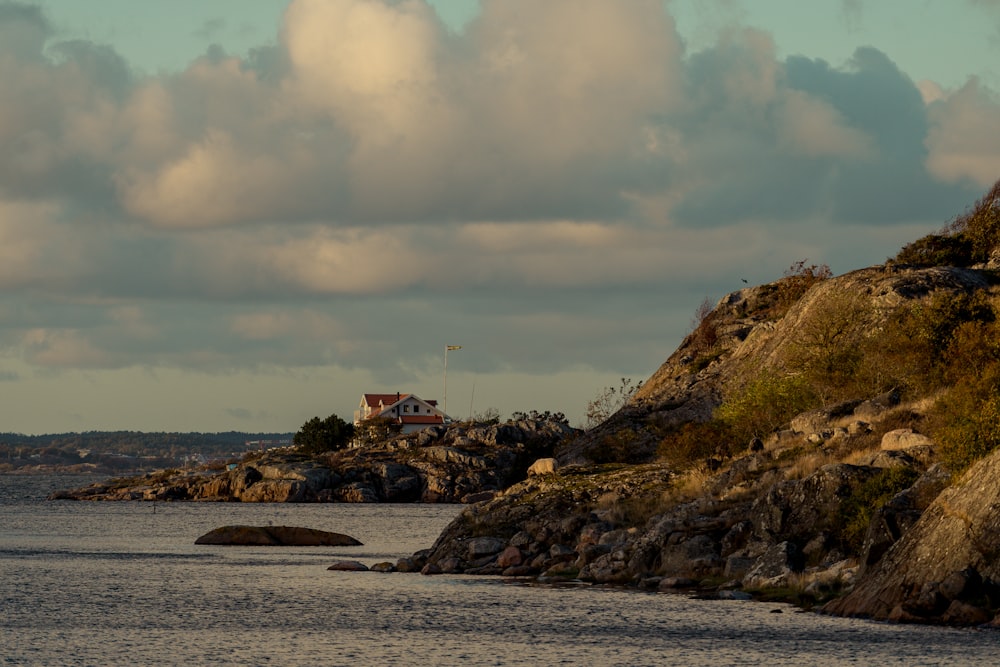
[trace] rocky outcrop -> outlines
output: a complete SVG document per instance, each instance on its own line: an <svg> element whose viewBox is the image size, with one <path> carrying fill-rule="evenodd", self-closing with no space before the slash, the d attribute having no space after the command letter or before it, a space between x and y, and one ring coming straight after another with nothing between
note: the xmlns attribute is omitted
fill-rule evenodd
<svg viewBox="0 0 1000 667"><path fill-rule="evenodd" d="M886 468L866 465L830 464L800 478L788 478L793 469L781 466L781 454L762 450L733 463L733 468L703 483L706 491L686 501L672 496L677 477L663 463L634 466L567 466L551 475L530 477L489 502L469 507L447 527L426 556L428 571L539 577L543 580L570 578L602 584L622 584L664 589L697 587L703 591L800 587L818 601L851 584L859 563L846 559L845 517L840 507ZM897 465L912 467L916 476L924 468L912 458Z"/></svg>
<svg viewBox="0 0 1000 667"><path fill-rule="evenodd" d="M302 527L278 526L267 526L263 527L234 525L217 528L196 539L195 544L200 545L282 546L361 546L361 542L350 536L338 533Z"/></svg>
<svg viewBox="0 0 1000 667"><path fill-rule="evenodd" d="M561 463L607 462L612 460L629 463L647 462L655 458L662 428L687 422L709 420L730 386L739 385L744 378L762 368L780 367L780 360L797 342L797 334L811 317L831 310L831 305L848 310L862 303L866 308L855 308L865 319L851 322L865 332L877 332L886 314L903 303L935 293L964 293L989 287L988 275L979 270L950 267L917 268L896 266L876 266L820 281L777 316L775 302L782 292L782 281L742 289L724 296L708 316L640 387L628 403L606 422L558 448L555 455ZM629 447L613 446L626 435Z"/></svg>
<svg viewBox="0 0 1000 667"><path fill-rule="evenodd" d="M1000 608L1000 452L995 452L969 469L956 484L942 491L912 525L861 578L851 593L826 605L825 611L832 614L916 622L935 622L959 624L982 623L992 619Z"/></svg>
<svg viewBox="0 0 1000 667"><path fill-rule="evenodd" d="M525 477L532 461L550 456L557 445L579 433L564 422L551 420L523 420L497 424L456 424L431 428L374 445L345 450L318 457L305 456L289 449L275 450L247 458L227 471L164 471L137 478L114 480L74 490L57 492L50 498L88 500L184 500L262 502L443 502L450 503L483 501Z"/></svg>

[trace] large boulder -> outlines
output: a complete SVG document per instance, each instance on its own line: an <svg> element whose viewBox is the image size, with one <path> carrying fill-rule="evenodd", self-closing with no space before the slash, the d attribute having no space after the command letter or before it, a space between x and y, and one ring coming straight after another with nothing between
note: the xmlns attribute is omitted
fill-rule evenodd
<svg viewBox="0 0 1000 667"><path fill-rule="evenodd" d="M528 469L527 473L529 476L551 474L555 472L558 468L558 463L556 459L551 457L536 460Z"/></svg>
<svg viewBox="0 0 1000 667"><path fill-rule="evenodd" d="M254 526L232 525L214 529L196 539L195 544L204 545L286 546L359 546L363 544L354 538L344 534L302 527L282 526L270 526L258 527Z"/></svg>

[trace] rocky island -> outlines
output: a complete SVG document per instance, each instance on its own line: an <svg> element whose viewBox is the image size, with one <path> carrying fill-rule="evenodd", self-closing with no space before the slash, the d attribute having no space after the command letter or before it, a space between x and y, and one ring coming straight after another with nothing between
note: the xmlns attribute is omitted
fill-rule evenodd
<svg viewBox="0 0 1000 667"><path fill-rule="evenodd" d="M610 419L583 432L556 420L494 424L452 424L362 448L309 457L288 453L245 461L229 472L150 476L66 492L56 497L87 499L198 499L251 501L464 502L469 504L430 548L401 560L394 570L530 577L542 582L578 581L716 596L791 600L826 613L921 623L1000 626L1000 270L1000 183L947 228L911 243L884 264L836 276L826 267L796 263L775 282L738 290L699 310L692 333Z"/></svg>

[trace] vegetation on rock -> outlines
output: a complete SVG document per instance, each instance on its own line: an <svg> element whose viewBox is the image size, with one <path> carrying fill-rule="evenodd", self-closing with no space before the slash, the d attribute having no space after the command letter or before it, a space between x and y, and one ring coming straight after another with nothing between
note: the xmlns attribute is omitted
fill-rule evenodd
<svg viewBox="0 0 1000 667"><path fill-rule="evenodd" d="M905 247L894 262L834 277L828 267L796 262L778 281L726 295L714 308L706 301L695 314L693 330L673 355L620 407L556 450L562 466L555 475L525 481L484 505L468 509L424 556L433 571L533 575L547 581L568 576L598 583L625 583L647 588L743 588L766 600L776 595L811 605L852 590L859 572L879 571L874 564L904 548L908 533L951 478L1000 447L1000 290L992 268L1000 241L1000 182L944 231ZM977 597L958 590L968 581L1000 591L1000 579L987 579L970 560L971 571L950 577L959 584L924 582L936 597L928 608L920 607L919 582L910 582L914 601L895 617L964 624L992 619L1000 606L1000 596ZM1000 542L993 533L972 536L977 549L1000 554ZM469 539L496 551L468 553Z"/></svg>
<svg viewBox="0 0 1000 667"><path fill-rule="evenodd" d="M293 445L301 452L307 454L316 454L343 449L348 445L354 435L354 425L346 422L335 414L321 420L318 416L306 421L293 438Z"/></svg>

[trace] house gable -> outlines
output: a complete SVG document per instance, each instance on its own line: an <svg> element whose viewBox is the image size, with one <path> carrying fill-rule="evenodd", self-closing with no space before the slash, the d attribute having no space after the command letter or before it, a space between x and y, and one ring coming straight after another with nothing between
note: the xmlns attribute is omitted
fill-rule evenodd
<svg viewBox="0 0 1000 667"><path fill-rule="evenodd" d="M413 394L394 393L390 394L367 393L362 396L359 410L355 412L355 425L366 419L379 417L391 419L403 426L403 433L409 433L432 425L445 423L447 419L446 415L438 409L436 400L424 400Z"/></svg>

